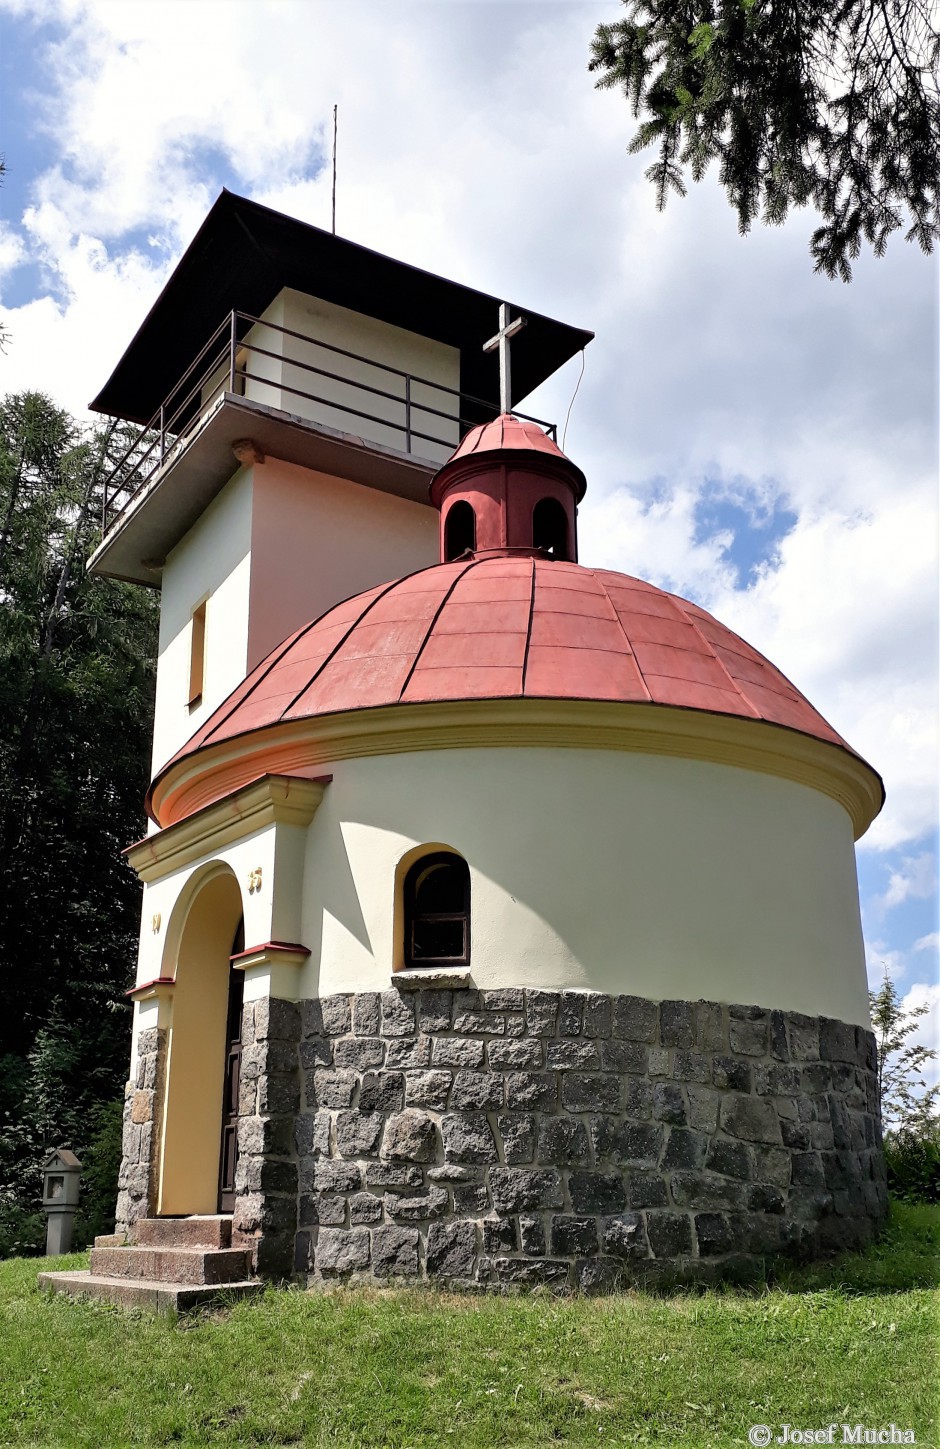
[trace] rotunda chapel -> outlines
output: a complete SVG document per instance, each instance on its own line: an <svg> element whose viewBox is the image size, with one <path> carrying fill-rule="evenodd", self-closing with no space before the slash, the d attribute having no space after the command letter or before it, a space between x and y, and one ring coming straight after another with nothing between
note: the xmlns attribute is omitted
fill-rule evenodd
<svg viewBox="0 0 940 1449"><path fill-rule="evenodd" d="M160 1224L223 1223L219 1239L259 1275L601 1290L627 1282L756 1272L775 1254L810 1256L866 1243L887 1211L873 1038L870 1028L853 845L883 804L880 777L767 659L700 607L632 576L579 563L577 520L587 481L543 423L480 402L496 393L496 359L482 347L498 303L224 194L98 402L125 416L147 351L164 354L153 402L203 335L165 341L210 272L211 242L233 241L236 211L281 259L270 300L241 301L234 265L216 372L198 377L147 478L119 504L92 566L164 588L150 833L127 852L145 887L117 1236L96 1250L105 1275L124 1244L162 1243ZM522 396L591 337L528 312L511 354ZM372 283L397 268L394 306ZM315 242L324 265L297 272Z"/></svg>

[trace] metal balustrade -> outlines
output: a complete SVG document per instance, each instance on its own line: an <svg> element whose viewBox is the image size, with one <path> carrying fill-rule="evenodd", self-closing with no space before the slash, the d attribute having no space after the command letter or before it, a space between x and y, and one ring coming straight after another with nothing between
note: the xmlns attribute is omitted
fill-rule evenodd
<svg viewBox="0 0 940 1449"><path fill-rule="evenodd" d="M298 398L315 405L318 410L361 420L390 430L400 441L404 452L423 457L421 444L450 451L468 429L499 413L496 404L322 340L234 309L221 323L153 416L137 433L103 485L102 530L106 535L158 471L180 454L205 425L226 393L243 398L251 388L252 399L286 411L284 398ZM380 380L370 383L348 371L335 371L295 355L286 339L317 349L317 353L369 368ZM252 328L282 337L282 352L250 340ZM285 381L284 375L308 374L320 390L312 391ZM555 441L556 425L517 411L513 415L538 424ZM277 363L279 376L264 376L264 358ZM328 383L341 384L342 397L329 397L323 390ZM303 413L304 421L329 425L326 418ZM426 397L429 392L444 405L436 406Z"/></svg>

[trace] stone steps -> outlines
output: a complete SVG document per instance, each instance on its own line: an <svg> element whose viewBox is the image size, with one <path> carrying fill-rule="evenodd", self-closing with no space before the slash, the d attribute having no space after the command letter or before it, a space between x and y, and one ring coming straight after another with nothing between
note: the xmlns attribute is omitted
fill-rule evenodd
<svg viewBox="0 0 940 1449"><path fill-rule="evenodd" d="M117 1234L98 1237L92 1250L89 1272L40 1273L39 1284L46 1290L93 1297L116 1304L159 1312L179 1312L219 1300L259 1292L264 1285L252 1275L250 1249L231 1247L232 1218L218 1215L142 1220L133 1225L129 1241Z"/></svg>
<svg viewBox="0 0 940 1449"><path fill-rule="evenodd" d="M237 1249L170 1248L132 1246L93 1248L90 1259L91 1274L108 1277L196 1285L211 1285L243 1280L251 1274L250 1252Z"/></svg>
<svg viewBox="0 0 940 1449"><path fill-rule="evenodd" d="M38 1274L40 1287L53 1292L65 1293L74 1297L86 1296L127 1308L138 1308L157 1313L178 1313L240 1297L251 1296L263 1291L263 1284L258 1278L213 1285L189 1285L139 1279L134 1280L103 1276L81 1271Z"/></svg>

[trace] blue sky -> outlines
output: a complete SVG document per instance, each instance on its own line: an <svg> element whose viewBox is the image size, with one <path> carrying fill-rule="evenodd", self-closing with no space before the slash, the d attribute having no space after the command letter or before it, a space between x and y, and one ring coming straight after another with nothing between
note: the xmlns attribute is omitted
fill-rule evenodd
<svg viewBox="0 0 940 1449"><path fill-rule="evenodd" d="M353 239L596 331L568 431L567 448L590 480L580 524L583 560L639 574L701 602L772 658L886 779L888 807L858 848L859 875L871 972L888 967L910 999L937 1000L937 851L936 263L895 239L883 261L862 257L850 288L812 275L807 214L743 239L713 177L658 214L643 173L649 159L626 154L633 127L622 99L593 89L585 67L592 28L615 12L616 3L375 3L320 0L162 0L116 5L105 0L0 0L0 147L10 168L0 198L0 309L13 339L0 363L0 388L41 387L78 414L101 385L222 185L328 226L331 106L340 103L339 231ZM579 374L573 361L528 401L527 411L563 421Z"/></svg>

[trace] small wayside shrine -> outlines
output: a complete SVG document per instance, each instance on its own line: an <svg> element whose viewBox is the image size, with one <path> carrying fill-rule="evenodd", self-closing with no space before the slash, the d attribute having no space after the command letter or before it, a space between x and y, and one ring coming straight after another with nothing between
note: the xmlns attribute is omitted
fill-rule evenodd
<svg viewBox="0 0 940 1449"><path fill-rule="evenodd" d="M601 1289L626 1281L756 1271L771 1254L818 1254L867 1242L887 1209L853 845L882 805L881 780L773 665L704 610L633 577L578 563L577 510L587 483L546 425L517 411L519 400L589 342L590 334L440 279L224 192L94 405L142 429L110 487L93 571L160 587L162 600L149 835L126 852L145 887L116 1235L95 1245L90 1274L45 1275L48 1285L131 1301L187 1303L261 1277L409 1279Z"/></svg>

